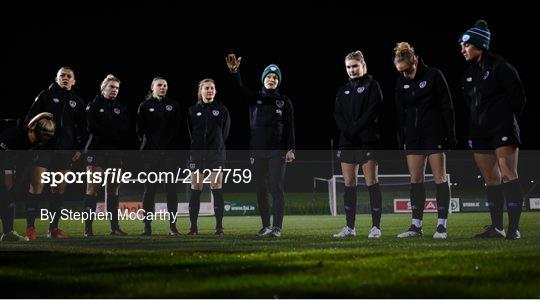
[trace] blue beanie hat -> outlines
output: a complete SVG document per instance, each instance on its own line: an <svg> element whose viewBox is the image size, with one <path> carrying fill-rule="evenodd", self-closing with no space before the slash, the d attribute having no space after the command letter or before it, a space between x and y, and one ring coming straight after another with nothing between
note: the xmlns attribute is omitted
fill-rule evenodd
<svg viewBox="0 0 540 300"><path fill-rule="evenodd" d="M269 64L264 70L262 74L261 80L264 85L264 80L267 75L271 73L273 73L277 75L279 81L278 82L278 86L281 82L281 78L282 78L281 72L278 66L274 64Z"/></svg>
<svg viewBox="0 0 540 300"><path fill-rule="evenodd" d="M488 26L487 22L484 20L478 20L475 24L475 26L469 29L464 33L461 36L458 42L461 43L468 43L473 45L481 49L489 50L490 44L490 39L491 35Z"/></svg>

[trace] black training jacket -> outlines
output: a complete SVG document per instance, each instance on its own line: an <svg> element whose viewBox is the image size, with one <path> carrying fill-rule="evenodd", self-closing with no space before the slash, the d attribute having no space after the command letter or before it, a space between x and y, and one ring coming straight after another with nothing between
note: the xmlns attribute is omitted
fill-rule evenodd
<svg viewBox="0 0 540 300"><path fill-rule="evenodd" d="M373 79L371 75L365 75L359 78L350 80L344 85L339 88L336 96L335 105L334 116L337 125L340 131L339 145L341 149L364 147L371 148L375 148L380 144L379 119L381 113L383 97L380 87L377 81Z"/></svg>
<svg viewBox="0 0 540 300"><path fill-rule="evenodd" d="M71 90L69 91L62 88L56 83L52 83L48 89L41 91L30 108L25 120L26 125L33 117L42 112L48 112L53 114L56 127L55 134L49 144L53 149L62 150L79 150L83 148L83 144L86 140L86 128L85 105L83 100Z"/></svg>
<svg viewBox="0 0 540 300"><path fill-rule="evenodd" d="M249 105L249 114L251 134L250 143L250 149L255 150L294 150L296 147L295 142L294 111L291 100L277 90L268 90L263 88L263 91L254 92L244 85L239 72L237 73L232 73L236 87L240 90L242 96Z"/></svg>
<svg viewBox="0 0 540 300"><path fill-rule="evenodd" d="M106 99L101 95L97 95L93 101L89 103L86 109L87 117L87 128L89 135L86 145L85 150L118 150L127 148L127 141L129 134L129 119L127 109L117 100L112 100Z"/></svg>
<svg viewBox="0 0 540 300"><path fill-rule="evenodd" d="M417 67L417 71L414 79L410 80L401 75L396 79L395 94L395 99L398 119L400 127L399 134L400 144L413 144L421 142L437 145L453 146L445 143L455 140L455 119L454 108L451 95L446 81L444 76L440 70L426 65L420 61Z"/></svg>
<svg viewBox="0 0 540 300"><path fill-rule="evenodd" d="M213 160L224 161L226 157L225 147L225 143L228 137L231 123L229 113L226 107L220 102L215 100L210 103L205 103L200 100L188 109L188 126L191 143L190 159L195 160Z"/></svg>
<svg viewBox="0 0 540 300"><path fill-rule="evenodd" d="M494 135L509 135L513 133L519 138L519 126L516 118L520 116L524 108L526 101L525 92L518 73L514 67L501 57L490 53L485 53L484 57L479 63L474 63L464 72L462 80L464 97L469 109L469 138L474 139L484 139L489 138Z"/></svg>
<svg viewBox="0 0 540 300"><path fill-rule="evenodd" d="M160 100L153 97L144 101L139 105L137 119L137 134L141 142L140 150L170 150L178 148L177 144L180 134L181 124L185 124L183 118L178 102L167 97L164 97Z"/></svg>

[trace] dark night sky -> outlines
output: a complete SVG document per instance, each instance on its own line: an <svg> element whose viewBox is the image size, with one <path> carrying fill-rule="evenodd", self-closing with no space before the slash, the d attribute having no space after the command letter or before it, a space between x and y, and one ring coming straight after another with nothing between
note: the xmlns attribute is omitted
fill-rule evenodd
<svg viewBox="0 0 540 300"><path fill-rule="evenodd" d="M432 13L420 12L412 6L405 11L393 9L365 9L357 2L350 4L322 4L315 7L303 1L292 7L275 4L274 9L265 11L261 4L239 9L237 4L222 4L218 7L205 3L189 9L178 4L150 2L135 8L102 3L82 8L43 5L33 8L31 12L14 9L1 21L4 76L4 97L0 118L22 117L39 91L51 83L58 67L68 65L75 67L78 83L75 90L88 101L96 94L100 81L110 72L122 79L120 99L134 111L148 90L152 78L157 75L165 76L169 82L169 95L186 105L195 102L197 82L207 76L217 79L218 96L229 108L234 122L228 146L230 150L248 147L247 109L231 96L224 59L227 53L233 51L243 57L242 72L245 82L255 88L260 88L260 73L268 63L277 63L283 71L282 92L289 95L295 105L298 149L326 149L337 133L332 115L335 92L347 79L342 60L348 52L358 49L364 51L369 71L382 86L385 102L383 118L383 140L389 149L395 147L393 89L396 75L391 59L393 45L399 41L409 41L428 65L441 69L447 78L455 103L460 146L465 146L464 104L460 92L460 77L466 65L459 51L457 40L460 34L473 25L477 18L485 18L492 29L492 48L516 67L522 78L529 102L521 122L524 149L540 149L540 139L534 129L538 128L536 116L540 111L534 73L538 68L538 56L534 47L537 25L529 15L533 11L524 7L505 8L504 13L479 9L464 9L452 4L437 4L427 8Z"/></svg>

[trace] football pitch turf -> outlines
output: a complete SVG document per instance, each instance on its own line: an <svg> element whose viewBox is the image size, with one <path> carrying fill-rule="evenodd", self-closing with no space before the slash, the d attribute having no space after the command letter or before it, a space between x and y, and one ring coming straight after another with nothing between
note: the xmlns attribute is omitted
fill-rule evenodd
<svg viewBox="0 0 540 300"><path fill-rule="evenodd" d="M449 220L449 239L436 241L432 237L436 221L436 214L425 214L423 237L399 240L395 236L409 227L410 215L386 214L382 220L382 239L368 240L367 235L371 222L369 215L357 216L357 237L337 240L331 236L344 225L344 216L286 216L282 238L258 238L254 236L261 225L258 217L224 217L225 237L213 236L214 217L199 217L199 236L166 237L168 225L166 221L153 222L154 237L138 237L143 227L141 222L125 221L120 224L130 235L126 237L110 237L107 221L97 221L94 227L95 238L82 238L83 224L73 221L62 221L61 226L70 238L62 240L49 240L44 238L47 223L37 223L38 240L24 243L0 243L0 279L3 298L197 298L201 297L212 298L246 297L255 298L344 298L348 297L397 298L540 298L540 213L523 213L521 225L522 239L517 241L472 239L489 221L489 213L471 213L451 214ZM188 222L186 216L179 220L180 231L185 234ZM19 233L24 233L24 220L18 219L15 226Z"/></svg>

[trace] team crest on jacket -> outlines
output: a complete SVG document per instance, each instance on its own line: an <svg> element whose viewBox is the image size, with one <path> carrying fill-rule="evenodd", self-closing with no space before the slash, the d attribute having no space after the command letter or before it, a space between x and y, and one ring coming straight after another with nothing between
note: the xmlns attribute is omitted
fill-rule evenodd
<svg viewBox="0 0 540 300"><path fill-rule="evenodd" d="M121 111L120 110L119 108L114 108L114 110L113 110L115 114L119 115Z"/></svg>
<svg viewBox="0 0 540 300"><path fill-rule="evenodd" d="M149 112L153 112L156 110L153 108L149 108Z"/></svg>
<svg viewBox="0 0 540 300"><path fill-rule="evenodd" d="M220 113L219 110L214 110L213 109L212 114L217 117L219 114Z"/></svg>
<svg viewBox="0 0 540 300"><path fill-rule="evenodd" d="M75 108L76 106L76 102L74 100L70 100L69 103L69 104L71 108Z"/></svg>
<svg viewBox="0 0 540 300"><path fill-rule="evenodd" d="M357 88L357 92L360 94L364 92L365 88L366 87L362 86Z"/></svg>
<svg viewBox="0 0 540 300"><path fill-rule="evenodd" d="M410 85L406 84L402 87L405 89L409 89L410 87Z"/></svg>
<svg viewBox="0 0 540 300"><path fill-rule="evenodd" d="M196 165L195 163L191 163L190 162L189 167L191 170L195 169Z"/></svg>
<svg viewBox="0 0 540 300"><path fill-rule="evenodd" d="M350 93L349 89L348 91L347 89L344 93L347 95Z"/></svg>
<svg viewBox="0 0 540 300"><path fill-rule="evenodd" d="M485 74L483 76L483 80L486 80L489 76L490 74L489 70L486 70Z"/></svg>
<svg viewBox="0 0 540 300"><path fill-rule="evenodd" d="M93 156L87 156L87 159L86 159L88 163L92 163L94 159Z"/></svg>
<svg viewBox="0 0 540 300"><path fill-rule="evenodd" d="M196 115L196 116L200 116L203 114L201 112L197 112Z"/></svg>
<svg viewBox="0 0 540 300"><path fill-rule="evenodd" d="M103 113L104 111L104 109L102 108L98 110L100 111L98 112Z"/></svg>
<svg viewBox="0 0 540 300"><path fill-rule="evenodd" d="M284 105L284 101L282 100L276 100L276 102L275 102L277 107L280 108L282 108Z"/></svg>
<svg viewBox="0 0 540 300"><path fill-rule="evenodd" d="M421 83L420 81L419 87L422 88L422 89L426 87L427 83L426 81L422 81Z"/></svg>
<svg viewBox="0 0 540 300"><path fill-rule="evenodd" d="M468 82L472 82L472 77L467 77L466 80Z"/></svg>
<svg viewBox="0 0 540 300"><path fill-rule="evenodd" d="M53 98L53 102L55 103L59 103L61 101L57 98Z"/></svg>
<svg viewBox="0 0 540 300"><path fill-rule="evenodd" d="M170 105L166 105L166 107L165 107L167 111L172 111L173 107Z"/></svg>

